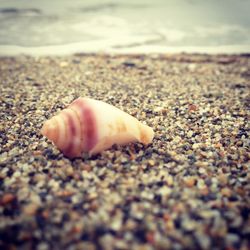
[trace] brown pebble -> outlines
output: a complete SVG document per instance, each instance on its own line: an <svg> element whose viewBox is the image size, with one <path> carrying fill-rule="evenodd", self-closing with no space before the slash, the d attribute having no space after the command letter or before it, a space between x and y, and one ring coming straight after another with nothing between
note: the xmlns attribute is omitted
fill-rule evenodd
<svg viewBox="0 0 250 250"><path fill-rule="evenodd" d="M167 213L164 213L163 218L166 222L167 221L171 219L171 215Z"/></svg>
<svg viewBox="0 0 250 250"><path fill-rule="evenodd" d="M193 187L194 186L196 182L196 178L191 176L189 177L185 177L183 180L186 187Z"/></svg>
<svg viewBox="0 0 250 250"><path fill-rule="evenodd" d="M197 106L193 104L190 104L188 108L189 112L194 112L198 110Z"/></svg>
<svg viewBox="0 0 250 250"><path fill-rule="evenodd" d="M218 180L221 185L226 185L228 181L227 175L223 174L221 174L218 176Z"/></svg>
<svg viewBox="0 0 250 250"><path fill-rule="evenodd" d="M163 110L161 111L163 115L166 115L168 111L168 109L164 108L165 109L161 109Z"/></svg>
<svg viewBox="0 0 250 250"><path fill-rule="evenodd" d="M69 176L73 176L74 172L73 168L71 167L73 166L67 166L65 169L66 175Z"/></svg>
<svg viewBox="0 0 250 250"><path fill-rule="evenodd" d="M207 186L203 187L202 187L199 191L201 195L206 196L209 194L209 190Z"/></svg>
<svg viewBox="0 0 250 250"><path fill-rule="evenodd" d="M153 160L149 160L148 163L150 167L151 165L151 167L155 165L155 161Z"/></svg>
<svg viewBox="0 0 250 250"><path fill-rule="evenodd" d="M98 209L98 203L95 199L94 201L90 203L89 208L90 210L95 211Z"/></svg>
<svg viewBox="0 0 250 250"><path fill-rule="evenodd" d="M167 223L165 224L167 231L169 231L173 230L175 226L174 227L174 223L172 219L169 220L165 222Z"/></svg>
<svg viewBox="0 0 250 250"><path fill-rule="evenodd" d="M222 146L222 144L221 143L217 143L213 146L216 148L221 148Z"/></svg>
<svg viewBox="0 0 250 250"><path fill-rule="evenodd" d="M74 225L71 231L71 232L75 234L76 232L76 234L82 232L83 228L81 224L80 226L78 223L78 225Z"/></svg>
<svg viewBox="0 0 250 250"><path fill-rule="evenodd" d="M6 205L12 202L15 198L15 196L13 194L9 193L6 194L5 193L1 200L0 204L5 205Z"/></svg>
<svg viewBox="0 0 250 250"><path fill-rule="evenodd" d="M35 150L37 151L33 151L33 155L36 156L42 155L42 152L39 150Z"/></svg>
<svg viewBox="0 0 250 250"><path fill-rule="evenodd" d="M147 234L146 232L146 236L147 242L149 242L151 244L155 243L154 242L154 233L152 232L148 232Z"/></svg>
<svg viewBox="0 0 250 250"><path fill-rule="evenodd" d="M73 195L73 192L71 191L64 190L62 191L57 192L57 196L62 197L67 197Z"/></svg>
<svg viewBox="0 0 250 250"><path fill-rule="evenodd" d="M81 169L85 171L90 172L92 170L92 166L88 165L90 164L81 163L80 166Z"/></svg>
<svg viewBox="0 0 250 250"><path fill-rule="evenodd" d="M246 192L243 188L239 187L236 189L236 191L239 195L244 196L246 195Z"/></svg>

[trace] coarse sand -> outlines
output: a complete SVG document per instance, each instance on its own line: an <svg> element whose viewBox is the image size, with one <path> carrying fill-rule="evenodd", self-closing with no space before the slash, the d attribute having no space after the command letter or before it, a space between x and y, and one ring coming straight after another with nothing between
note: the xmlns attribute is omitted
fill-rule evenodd
<svg viewBox="0 0 250 250"><path fill-rule="evenodd" d="M250 248L250 179L249 122L250 90L250 58L249 54L239 55L206 55L194 54L152 55L132 55L79 54L65 57L35 57L21 56L0 58L0 249L36 249L40 250L55 249L121 249L141 250L162 249L229 249L246 250ZM40 132L43 123L79 96L86 96L112 104L151 126L155 132L155 137L152 143L146 147L139 143L122 146L114 146L109 150L95 156L83 155L82 159L68 160Z"/></svg>

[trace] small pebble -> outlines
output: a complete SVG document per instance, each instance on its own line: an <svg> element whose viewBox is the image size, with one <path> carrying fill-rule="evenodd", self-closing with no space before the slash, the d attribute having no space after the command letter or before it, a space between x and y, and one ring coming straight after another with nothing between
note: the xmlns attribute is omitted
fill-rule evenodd
<svg viewBox="0 0 250 250"><path fill-rule="evenodd" d="M7 204L12 202L15 198L15 196L14 195L10 193L8 193L4 194L4 195L1 199L0 204L4 205L8 205Z"/></svg>
<svg viewBox="0 0 250 250"><path fill-rule="evenodd" d="M194 186L196 182L196 178L194 177L189 176L191 177L186 177L183 179L184 183L187 187L193 187Z"/></svg>

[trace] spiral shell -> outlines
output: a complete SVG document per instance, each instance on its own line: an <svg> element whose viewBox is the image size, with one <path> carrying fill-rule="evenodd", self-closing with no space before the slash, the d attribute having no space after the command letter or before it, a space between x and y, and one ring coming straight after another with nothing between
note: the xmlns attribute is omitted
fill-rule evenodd
<svg viewBox="0 0 250 250"><path fill-rule="evenodd" d="M109 148L114 144L123 145L132 142L138 141L147 144L151 143L154 135L154 133L152 129L146 125L141 123L135 118L115 107L106 103L88 98L78 98L70 104L67 108L63 110L57 115L46 121L41 129L41 133L54 143L63 153L67 157L72 158L81 156L83 152L87 152L91 154L95 154Z"/></svg>

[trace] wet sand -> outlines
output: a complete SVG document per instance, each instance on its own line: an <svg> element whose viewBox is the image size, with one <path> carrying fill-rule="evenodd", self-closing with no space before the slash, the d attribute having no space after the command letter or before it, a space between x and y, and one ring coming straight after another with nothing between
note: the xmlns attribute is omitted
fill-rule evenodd
<svg viewBox="0 0 250 250"><path fill-rule="evenodd" d="M66 57L39 57L35 58L23 56L0 58L0 233L0 249L144 249L250 249L250 186L249 145L250 59L249 55L192 55L187 54L165 55L138 55L122 56L78 54ZM87 96L113 104L151 126L155 132L154 142L146 147L139 143L123 146L115 146L99 155L90 157L85 155L82 159L68 160L45 138L39 132L43 122L62 109L78 96Z"/></svg>

